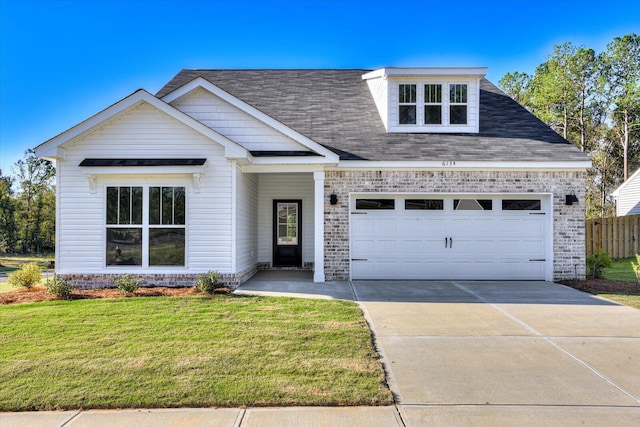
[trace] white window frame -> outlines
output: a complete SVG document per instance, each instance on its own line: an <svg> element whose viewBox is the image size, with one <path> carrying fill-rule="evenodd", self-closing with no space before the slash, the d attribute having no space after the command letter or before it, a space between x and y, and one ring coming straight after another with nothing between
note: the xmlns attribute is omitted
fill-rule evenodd
<svg viewBox="0 0 640 427"><path fill-rule="evenodd" d="M188 198L189 186L183 182L155 182L141 183L134 180L128 182L117 181L106 183L104 187L103 210L104 239L102 247L103 255L103 264L106 269L114 272L121 271L125 269L134 270L147 270L186 269L188 264ZM149 215L150 187L180 187L184 188L185 196L185 224L176 225L172 224L150 224ZM123 265L119 266L107 264L106 240L108 228L141 228L142 250L141 261L141 265ZM109 187L142 187L142 224L107 224L107 195ZM179 228L185 230L184 265L149 265L150 250L149 239L150 235L149 231L153 228Z"/></svg>
<svg viewBox="0 0 640 427"><path fill-rule="evenodd" d="M419 124L419 110L418 105L419 95L419 87L417 83L398 83L398 104L397 108L398 114L398 126L415 126ZM400 108L403 106L413 106L415 109L415 123L400 123ZM414 102L400 102L400 92L401 86L414 86L415 90L416 98Z"/></svg>
<svg viewBox="0 0 640 427"><path fill-rule="evenodd" d="M398 97L395 106L397 113L396 124L396 128L391 130L399 131L404 128L419 128L419 130L432 131L451 129L458 131L456 128L463 128L467 129L477 127L477 124L471 123L469 117L470 109L469 104L470 92L473 88L472 82L466 81L444 80L421 80L417 81L398 81L397 88ZM425 123L425 105L437 105L441 106L441 124L431 124ZM404 105L415 105L416 109L416 124L400 124L400 107ZM450 123L450 111L452 106L466 106L467 115L465 124L454 124ZM412 103L400 102L400 89L402 85L416 85L416 103ZM441 103L427 103L425 95L425 85L439 85L441 88ZM455 103L450 101L450 88L455 85L462 85L466 86L466 102L462 103Z"/></svg>
<svg viewBox="0 0 640 427"><path fill-rule="evenodd" d="M448 86L448 106L449 126L467 126L469 122L469 108L468 104L469 96L469 85L466 83L449 83ZM466 112L465 123L454 123L456 124L451 123L451 108L457 106L462 106L466 107ZM455 102L450 99L451 95L451 91L453 86L466 86L465 91L465 102Z"/></svg>

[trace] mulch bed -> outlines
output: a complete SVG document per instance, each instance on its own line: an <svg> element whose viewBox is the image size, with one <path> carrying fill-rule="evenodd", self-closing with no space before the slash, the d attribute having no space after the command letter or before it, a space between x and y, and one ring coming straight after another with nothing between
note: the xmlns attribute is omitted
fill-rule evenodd
<svg viewBox="0 0 640 427"><path fill-rule="evenodd" d="M593 294L617 294L640 295L640 284L632 282L626 282L603 279L598 279L590 278L585 280L565 280L557 282L567 286L586 292Z"/></svg>
<svg viewBox="0 0 640 427"><path fill-rule="evenodd" d="M116 288L85 290L74 290L70 298L71 300L133 297L174 296L183 296L206 295L194 287L185 287L181 288L171 287L140 287L132 294L120 294ZM583 280L572 280L558 281L562 284L592 294L604 294L609 293L635 295L640 295L640 284L602 279L590 279ZM15 304L29 302L49 301L61 299L48 293L45 287L37 286L30 289L20 289L0 294L0 304ZM231 289L225 287L216 290L215 294L225 294L232 293Z"/></svg>
<svg viewBox="0 0 640 427"><path fill-rule="evenodd" d="M181 288L173 287L141 287L131 294L121 294L116 288L110 288L86 290L74 290L69 299L73 300L133 297L174 296L183 296L208 295L193 287L185 287ZM51 301L61 299L48 293L45 287L41 286L36 286L30 289L23 288L4 293L0 293L0 304L15 304L29 302ZM224 287L216 290L215 294L227 294L233 292L228 288Z"/></svg>

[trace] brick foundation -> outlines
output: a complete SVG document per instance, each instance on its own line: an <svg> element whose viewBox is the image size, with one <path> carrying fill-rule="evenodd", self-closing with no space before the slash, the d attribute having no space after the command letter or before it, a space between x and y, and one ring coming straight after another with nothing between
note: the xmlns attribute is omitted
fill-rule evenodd
<svg viewBox="0 0 640 427"><path fill-rule="evenodd" d="M130 274L141 281L141 286L191 287L195 285L198 274L138 274L132 273ZM80 289L93 289L115 287L114 280L122 276L127 273L117 274L57 274L58 277L66 279L75 286ZM234 274L219 274L219 283L234 289L254 275L259 270L257 265L240 273Z"/></svg>

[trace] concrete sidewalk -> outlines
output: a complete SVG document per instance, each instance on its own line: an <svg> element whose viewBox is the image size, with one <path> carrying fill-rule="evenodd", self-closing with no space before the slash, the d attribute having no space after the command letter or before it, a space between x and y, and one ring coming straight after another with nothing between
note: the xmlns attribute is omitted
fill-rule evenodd
<svg viewBox="0 0 640 427"><path fill-rule="evenodd" d="M639 426L640 420L640 311L549 282L415 282L367 281L314 284L307 272L296 272L292 275L264 272L240 287L237 293L250 294L357 300L371 326L396 405L384 407L322 407L222 409L167 409L108 411L8 413L0 414L0 427L27 426L196 426L531 426Z"/></svg>

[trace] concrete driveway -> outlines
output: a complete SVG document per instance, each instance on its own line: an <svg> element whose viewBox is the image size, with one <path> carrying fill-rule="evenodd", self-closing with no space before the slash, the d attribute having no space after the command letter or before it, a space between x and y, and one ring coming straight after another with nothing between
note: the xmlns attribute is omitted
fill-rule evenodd
<svg viewBox="0 0 640 427"><path fill-rule="evenodd" d="M374 332L376 343L388 373L388 379L404 423L413 426L440 425L596 426L609 425L640 426L640 311L612 303L563 286L547 282L457 282L355 281L352 285L355 298L362 306Z"/></svg>

